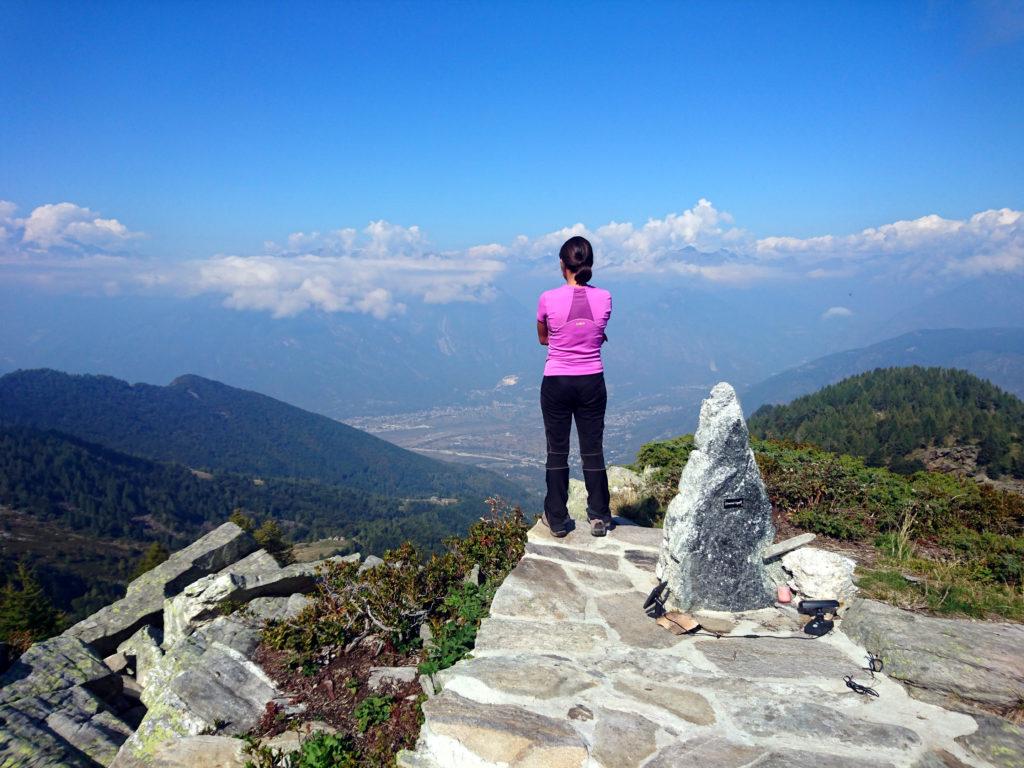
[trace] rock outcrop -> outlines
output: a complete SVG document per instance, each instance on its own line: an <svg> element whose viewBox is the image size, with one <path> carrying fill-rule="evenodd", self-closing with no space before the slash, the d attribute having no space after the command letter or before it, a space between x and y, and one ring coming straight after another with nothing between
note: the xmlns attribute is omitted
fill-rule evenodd
<svg viewBox="0 0 1024 768"><path fill-rule="evenodd" d="M198 578L219 571L257 549L257 544L251 536L233 523L228 522L181 550L173 554L164 562L130 583L124 598L104 608L70 628L66 634L86 642L103 655L114 652L120 644L145 625L157 623L164 609L164 600L175 595Z"/></svg>
<svg viewBox="0 0 1024 768"><path fill-rule="evenodd" d="M153 755L168 743L184 737L215 733L234 735L245 733L257 724L268 703L282 694L258 666L249 659L259 640L259 630L231 617L220 617L172 646L151 671L142 696L147 712L140 725L123 746L112 764L113 768L142 768Z"/></svg>
<svg viewBox="0 0 1024 768"><path fill-rule="evenodd" d="M271 557L269 565L265 560L256 565L247 558L234 566L228 567L219 573L201 578L186 587L177 595L165 601L163 622L164 644L172 644L186 636L199 625L217 616L223 605L247 603L257 598L270 597L285 597L312 591L316 582L316 571L324 562L298 563L282 568Z"/></svg>
<svg viewBox="0 0 1024 768"><path fill-rule="evenodd" d="M54 768L61 766L90 768L111 763L121 744L130 736L139 715L134 702L124 696L121 677L110 670L96 652L74 637L59 636L33 645L0 679L0 765L23 768Z"/></svg>
<svg viewBox="0 0 1024 768"><path fill-rule="evenodd" d="M862 599L855 602L845 616L842 627L849 636L882 659L887 673L924 693L937 694L953 704L964 701L999 709L1011 709L1024 701L1024 626L1016 624L945 619L923 616L875 601Z"/></svg>
<svg viewBox="0 0 1024 768"><path fill-rule="evenodd" d="M256 725L268 704L283 694L252 659L264 620L294 615L305 606L316 583L316 571L325 561L282 567L245 532L229 522L193 543L129 585L125 598L75 625L62 635L34 645L0 678L0 768L35 768L115 766L121 768L164 766L242 765L238 740L221 738L245 733Z"/></svg>
<svg viewBox="0 0 1024 768"><path fill-rule="evenodd" d="M664 522L664 536L657 568L658 577L667 581L670 592L669 603L682 609L750 610L767 606L772 602L773 584L764 566L762 554L774 537L770 503L749 442L749 435L739 402L732 387L726 383L719 383L702 404L694 448L681 475L678 493L669 505Z"/></svg>

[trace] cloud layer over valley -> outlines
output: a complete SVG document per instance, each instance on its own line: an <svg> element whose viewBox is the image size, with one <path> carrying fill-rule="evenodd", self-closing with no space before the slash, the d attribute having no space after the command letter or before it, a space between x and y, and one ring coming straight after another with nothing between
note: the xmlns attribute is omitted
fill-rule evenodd
<svg viewBox="0 0 1024 768"><path fill-rule="evenodd" d="M114 218L105 218L90 209L67 202L39 206L21 218L14 203L0 201L0 282L44 286L57 290L102 293L153 291L184 295L209 294L222 296L225 307L269 312L280 318L311 310L363 313L382 318L405 312L411 300L436 304L488 301L501 274L550 270L559 246L567 237L579 233L591 239L598 254L598 271L639 282L649 275L670 276L712 284L741 285L771 281L812 281L831 278L939 283L988 274L1024 273L1024 217L1020 211L1004 209L982 211L962 220L933 215L885 224L852 234L809 237L772 236L759 238L736 224L732 216L703 198L694 207L637 225L616 221L592 228L580 223L535 237L521 235L509 244L489 243L454 251L434 248L420 229L376 220L361 230L346 228L325 232L296 232L283 243L266 242L260 254L220 254L199 260L163 261L143 255L143 235ZM825 310L824 318L848 316L845 306Z"/></svg>

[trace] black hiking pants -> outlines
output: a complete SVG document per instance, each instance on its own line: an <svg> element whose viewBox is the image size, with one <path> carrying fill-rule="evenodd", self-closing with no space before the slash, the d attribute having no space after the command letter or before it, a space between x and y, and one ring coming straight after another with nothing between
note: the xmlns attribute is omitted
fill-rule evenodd
<svg viewBox="0 0 1024 768"><path fill-rule="evenodd" d="M603 434L607 397L603 373L574 376L543 376L540 398L547 442L545 515L553 528L563 526L568 520L567 506L569 483L569 468L568 464L571 424L575 419L579 442L583 473L588 496L587 505L588 519L610 520L608 481L603 452Z"/></svg>

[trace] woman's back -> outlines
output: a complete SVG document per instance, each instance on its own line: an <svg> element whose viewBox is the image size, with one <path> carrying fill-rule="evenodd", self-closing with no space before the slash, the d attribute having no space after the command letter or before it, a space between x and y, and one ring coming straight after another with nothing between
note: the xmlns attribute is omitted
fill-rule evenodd
<svg viewBox="0 0 1024 768"><path fill-rule="evenodd" d="M545 376L572 375L585 375L603 372L601 348L612 307L611 294L606 290L589 285L581 286L569 284L543 292L539 299L537 317L538 322L545 323L548 329L548 354L544 372Z"/></svg>

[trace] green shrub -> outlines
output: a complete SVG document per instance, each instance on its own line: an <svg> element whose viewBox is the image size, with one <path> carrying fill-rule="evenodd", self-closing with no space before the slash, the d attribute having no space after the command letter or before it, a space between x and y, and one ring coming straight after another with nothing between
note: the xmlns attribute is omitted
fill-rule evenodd
<svg viewBox="0 0 1024 768"><path fill-rule="evenodd" d="M926 610L937 614L958 615L982 619L989 618L1001 618L1019 622L1024 620L1024 596L1018 588L979 579L975 570L968 564L936 561L920 558L898 563L885 562L874 568L863 568L858 570L858 586L863 596L888 602L908 610ZM903 575L908 572L916 575L912 582Z"/></svg>
<svg viewBox="0 0 1024 768"><path fill-rule="evenodd" d="M982 533L968 530L961 530L948 533L941 538L941 542L952 549L954 553L980 566L983 578L1020 587L1024 582L1024 536L1010 536L986 532Z"/></svg>
<svg viewBox="0 0 1024 768"><path fill-rule="evenodd" d="M245 753L250 759L246 761L246 768L355 768L361 764L360 754L350 738L338 734L318 733L303 740L299 749L289 754L264 746L257 740L250 741L244 749Z"/></svg>
<svg viewBox="0 0 1024 768"><path fill-rule="evenodd" d="M366 732L369 728L387 721L391 714L393 699L389 696L370 696L365 699L355 708L354 713L357 723L358 730L362 733Z"/></svg>
<svg viewBox="0 0 1024 768"><path fill-rule="evenodd" d="M444 602L442 611L438 612L439 619L434 630L434 641L419 669L421 673L430 675L452 666L458 661L466 657L473 648L480 623L487 614L497 587L488 581L483 587L470 583L460 585L452 590Z"/></svg>
<svg viewBox="0 0 1024 768"><path fill-rule="evenodd" d="M270 622L264 629L263 638L271 647L293 651L293 664L298 666L314 665L321 653L337 647L350 647L372 637L384 640L397 649L409 649L419 642L419 626L430 616L445 621L457 615L457 608L445 608L446 601L462 582L464 576L476 564L491 583L499 584L524 554L527 527L521 511L491 499L493 514L473 524L465 538L446 540L446 552L432 555L425 563L414 546L408 543L385 553L382 565L360 572L358 564L349 562L330 562L322 570L313 602L294 618L283 622Z"/></svg>
<svg viewBox="0 0 1024 768"><path fill-rule="evenodd" d="M805 507L796 510L790 514L790 522L799 527L809 531L841 540L857 540L865 537L868 532L863 520L855 510L846 509L840 510L823 507Z"/></svg>

